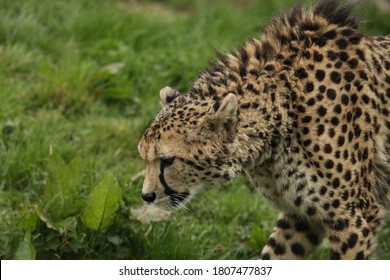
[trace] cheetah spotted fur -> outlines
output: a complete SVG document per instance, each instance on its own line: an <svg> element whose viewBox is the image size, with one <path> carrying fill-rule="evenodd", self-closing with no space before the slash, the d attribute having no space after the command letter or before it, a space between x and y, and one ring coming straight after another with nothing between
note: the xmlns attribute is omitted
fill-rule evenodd
<svg viewBox="0 0 390 280"><path fill-rule="evenodd" d="M352 6L333 0L318 2L307 11L299 5L277 17L265 28L261 39L252 39L232 53L218 56L218 60L204 70L186 95L165 87L160 93L161 110L146 130L139 144L139 154L147 164L142 193L143 200L166 209L179 208L202 187L221 185L241 174L248 178L264 197L281 212L267 243L260 255L260 259L305 259L327 237L329 241L331 259L374 259L375 239L386 211L390 205L390 36L376 37L367 36L358 31L359 20L351 15Z"/></svg>

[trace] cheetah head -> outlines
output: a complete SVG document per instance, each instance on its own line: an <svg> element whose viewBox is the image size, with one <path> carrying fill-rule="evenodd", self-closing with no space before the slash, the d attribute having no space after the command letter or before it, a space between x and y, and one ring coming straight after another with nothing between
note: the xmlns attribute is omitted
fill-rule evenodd
<svg viewBox="0 0 390 280"><path fill-rule="evenodd" d="M160 104L163 108L146 130L138 146L140 156L146 163L146 169L142 192L142 197L146 202L153 203L160 208L171 210L182 207L186 201L204 186L218 185L232 179L236 172L234 168L236 161L233 157L234 143L236 136L238 115L237 104L237 97L233 94L227 94L219 99L197 96L194 92L182 95L173 89L166 87L160 91Z"/></svg>

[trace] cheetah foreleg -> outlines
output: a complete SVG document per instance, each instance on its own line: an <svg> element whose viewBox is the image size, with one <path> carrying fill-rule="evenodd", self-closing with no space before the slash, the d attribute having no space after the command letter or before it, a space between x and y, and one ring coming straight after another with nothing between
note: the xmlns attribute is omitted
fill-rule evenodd
<svg viewBox="0 0 390 280"><path fill-rule="evenodd" d="M318 247L322 240L325 234L322 225L318 223L309 223L293 215L282 213L279 217L267 244L263 249L260 258L263 259L304 259Z"/></svg>

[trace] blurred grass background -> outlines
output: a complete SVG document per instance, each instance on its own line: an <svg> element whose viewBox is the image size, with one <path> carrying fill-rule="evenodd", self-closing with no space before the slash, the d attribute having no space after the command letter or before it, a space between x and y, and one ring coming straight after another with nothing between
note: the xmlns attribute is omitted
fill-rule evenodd
<svg viewBox="0 0 390 280"><path fill-rule="evenodd" d="M205 191L189 205L190 211L176 213L166 221L142 223L131 215L131 209L142 204L141 197L142 177L134 180L130 178L145 168L137 153L137 144L145 128L158 111L158 90L167 85L186 92L198 74L215 56L215 50L226 53L251 36L259 36L262 26L281 10L292 6L294 1L272 0L257 1L243 0L214 1L164 0L156 1L114 0L97 1L81 0L0 0L0 259L27 258L21 252L28 231L28 244L35 253L29 256L39 259L255 259L272 229L276 214L243 179L238 179L224 189ZM108 229L96 232L85 227L80 221L81 209L74 215L75 225L60 231L35 215L33 209L41 204L47 179L47 164L50 152L58 154L67 162L77 156L82 158L83 185L80 197L84 200L91 188L108 171L115 175L123 192L121 205ZM367 20L361 30L369 34L382 35L390 33L389 11L379 10L371 1L362 1L356 12ZM379 258L390 259L390 227L382 230L379 242ZM322 247L312 258L327 258L327 251Z"/></svg>

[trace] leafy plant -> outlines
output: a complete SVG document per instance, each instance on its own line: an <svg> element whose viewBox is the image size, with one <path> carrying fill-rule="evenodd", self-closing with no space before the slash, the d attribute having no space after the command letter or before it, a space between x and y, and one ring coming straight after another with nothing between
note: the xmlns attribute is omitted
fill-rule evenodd
<svg viewBox="0 0 390 280"><path fill-rule="evenodd" d="M61 258L71 252L75 253L81 249L87 254L96 239L96 234L102 233L112 222L118 209L122 196L121 188L112 174L107 173L99 183L93 186L83 186L83 160L77 156L67 165L61 156L55 153L49 156L47 167L47 175L44 194L40 200L21 209L19 213L22 221L20 228L24 235L17 246L13 255L13 259L35 259L39 250L38 256L42 258L42 252L51 252ZM84 226L96 232L87 238L87 230ZM83 198L84 191L91 189L87 199ZM82 238L86 242L81 242Z"/></svg>

